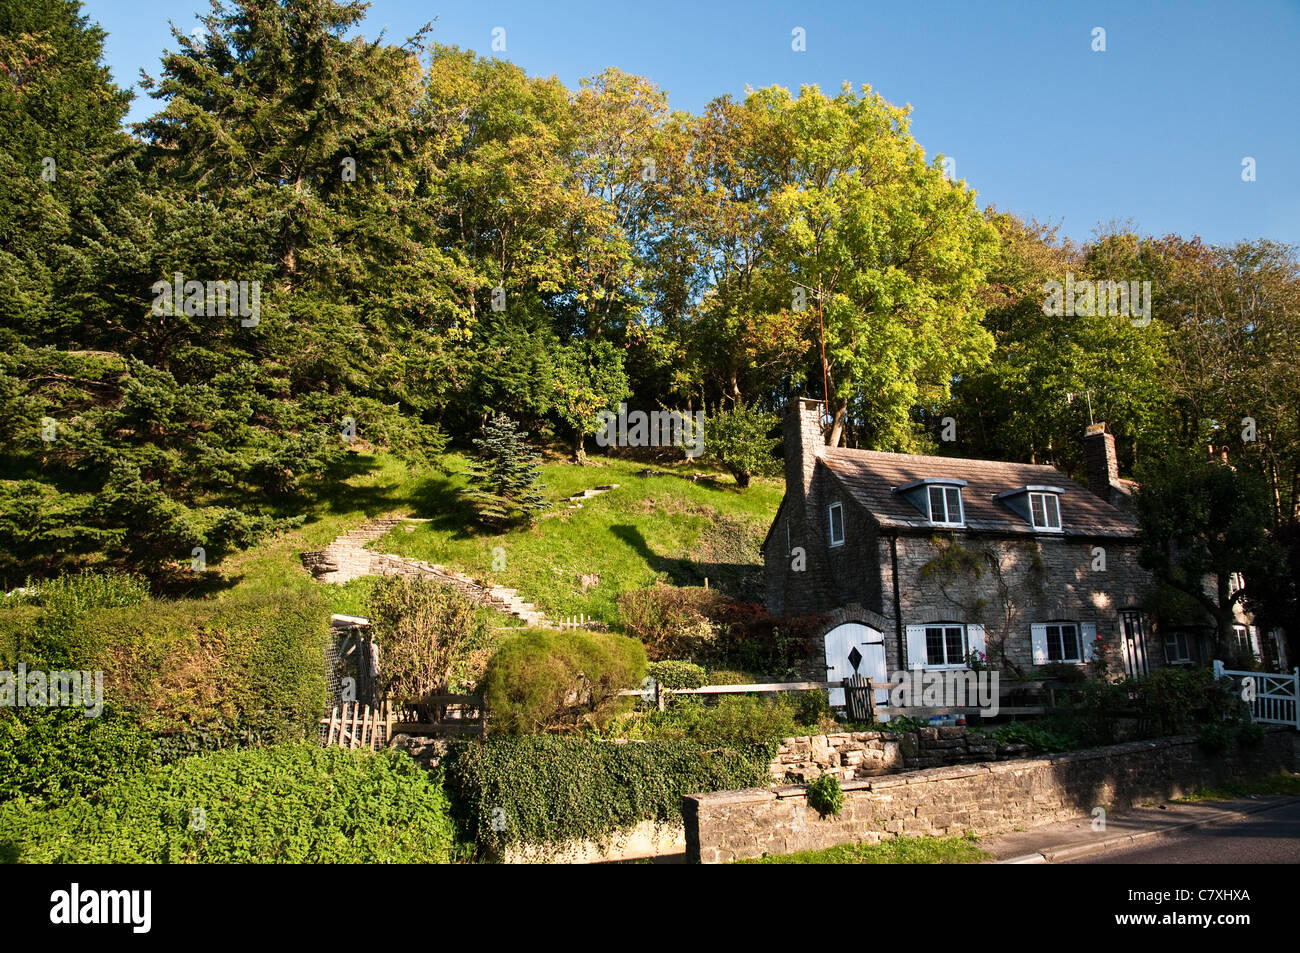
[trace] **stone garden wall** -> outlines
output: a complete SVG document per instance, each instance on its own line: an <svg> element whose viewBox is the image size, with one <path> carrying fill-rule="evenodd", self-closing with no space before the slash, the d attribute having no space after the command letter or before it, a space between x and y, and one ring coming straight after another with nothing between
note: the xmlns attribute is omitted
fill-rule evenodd
<svg viewBox="0 0 1300 953"><path fill-rule="evenodd" d="M844 782L845 804L839 815L823 817L808 805L805 785L798 785L693 795L683 798L687 861L711 863L853 843L874 843L894 836L988 834L1087 815L1098 805L1115 812L1149 800L1165 800L1234 778L1275 774L1296 765L1296 732L1276 728L1257 746L1234 748L1223 754L1208 753L1192 735L1145 741L1045 757L950 766Z"/></svg>
<svg viewBox="0 0 1300 953"><path fill-rule="evenodd" d="M769 765L773 783L806 783L826 774L833 774L842 782L918 769L1026 757L1030 750L1022 744L999 744L984 733L961 726L923 728L915 732L897 733L867 731L787 738L782 741L777 755Z"/></svg>

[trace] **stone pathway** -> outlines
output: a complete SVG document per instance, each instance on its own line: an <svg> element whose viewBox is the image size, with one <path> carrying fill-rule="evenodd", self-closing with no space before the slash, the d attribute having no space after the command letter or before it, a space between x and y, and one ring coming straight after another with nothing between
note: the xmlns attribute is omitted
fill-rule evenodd
<svg viewBox="0 0 1300 953"><path fill-rule="evenodd" d="M538 607L518 596L516 590L488 584L441 565L402 556L374 552L365 548L367 544L380 539L396 526L428 521L407 517L377 519L341 535L322 551L303 553L301 558L306 569L321 583L341 583L364 576L417 576L430 579L455 589L472 601L520 619L532 627L557 628Z"/></svg>

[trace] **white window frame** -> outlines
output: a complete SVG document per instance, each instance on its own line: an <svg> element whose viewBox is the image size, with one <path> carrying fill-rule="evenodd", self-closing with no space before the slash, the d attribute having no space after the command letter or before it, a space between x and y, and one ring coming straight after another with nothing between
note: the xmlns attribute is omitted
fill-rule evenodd
<svg viewBox="0 0 1300 953"><path fill-rule="evenodd" d="M964 502L961 486L950 484L936 483L926 486L926 497L930 520L933 525L941 526L964 527ZM933 495L936 490L940 492L943 502L945 519L936 519ZM949 504L951 499L949 493L956 493L957 509L957 519L952 521Z"/></svg>
<svg viewBox="0 0 1300 953"><path fill-rule="evenodd" d="M1248 625L1238 624L1234 624L1233 627L1236 644L1239 652L1243 650L1248 651L1253 658L1259 658L1260 654L1255 645L1253 627Z"/></svg>
<svg viewBox="0 0 1300 953"><path fill-rule="evenodd" d="M829 505L828 510L828 526L829 546L833 548L844 545L846 538L846 529L842 504L837 502ZM835 537L835 516L838 510L840 535L838 541Z"/></svg>
<svg viewBox="0 0 1300 953"><path fill-rule="evenodd" d="M1030 491L1028 495L1029 510L1031 524L1035 530L1046 532L1063 532L1063 523L1061 517L1059 494L1039 491ZM1042 503L1044 522L1039 523L1035 509L1036 500ZM1051 525L1051 515L1055 515L1055 525Z"/></svg>
<svg viewBox="0 0 1300 953"><path fill-rule="evenodd" d="M923 665L927 669L955 669L964 668L966 658L969 653L969 644L965 625L960 623L948 623L938 622L925 625L926 652ZM944 661L936 662L931 662L929 655L929 632L936 629L940 630L943 647ZM954 661L948 657L948 640L949 634L953 629L958 632L961 644L960 657Z"/></svg>
<svg viewBox="0 0 1300 953"><path fill-rule="evenodd" d="M1193 660L1191 654L1191 639L1186 631L1176 630L1164 634L1164 647L1167 665L1190 664ZM1183 654L1170 654L1170 642L1171 638L1174 642L1175 651ZM1183 640L1181 649L1179 649L1179 639Z"/></svg>
<svg viewBox="0 0 1300 953"><path fill-rule="evenodd" d="M1031 624L1031 644L1033 665L1060 664L1084 664L1093 658L1094 643L1097 639L1096 624L1069 619L1057 619L1038 623ZM1076 635L1079 657L1054 659L1050 657L1051 648L1048 628L1058 628L1062 626L1074 626ZM1062 638L1061 649L1064 655L1064 642Z"/></svg>

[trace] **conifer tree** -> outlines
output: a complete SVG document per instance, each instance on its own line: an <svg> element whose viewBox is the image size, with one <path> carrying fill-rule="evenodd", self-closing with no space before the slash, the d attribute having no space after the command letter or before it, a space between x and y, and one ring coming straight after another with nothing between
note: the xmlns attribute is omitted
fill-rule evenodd
<svg viewBox="0 0 1300 953"><path fill-rule="evenodd" d="M473 441L477 449L476 458L469 468L469 498L477 511L480 524L491 528L502 529L523 520L532 521L533 515L546 507L540 480L540 457L526 441L527 433L519 430L515 421L503 414L498 414L489 421L485 428L484 437Z"/></svg>

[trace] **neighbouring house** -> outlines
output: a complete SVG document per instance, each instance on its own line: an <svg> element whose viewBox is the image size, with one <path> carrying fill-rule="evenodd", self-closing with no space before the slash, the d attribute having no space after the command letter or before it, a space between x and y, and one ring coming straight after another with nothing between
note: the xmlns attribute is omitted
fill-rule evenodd
<svg viewBox="0 0 1300 953"><path fill-rule="evenodd" d="M1102 424L1090 427L1084 438L1089 486L1080 485L1049 466L826 447L820 401L796 400L785 422L785 495L764 543L766 602L770 612L829 617L824 637L826 677L835 681L856 671L881 681L899 669L958 669L983 655L1009 669L1027 672L1049 663L1086 664L1100 644L1113 671L1138 676L1174 660L1153 630L1156 583L1138 563L1138 524L1126 506L1132 486L1118 479L1114 438Z"/></svg>

